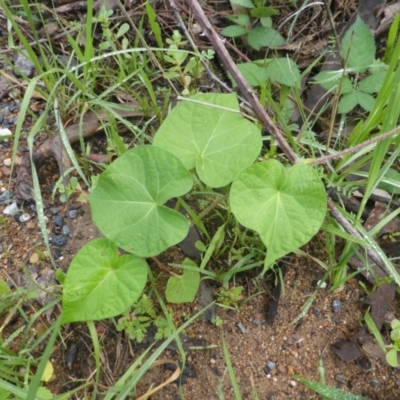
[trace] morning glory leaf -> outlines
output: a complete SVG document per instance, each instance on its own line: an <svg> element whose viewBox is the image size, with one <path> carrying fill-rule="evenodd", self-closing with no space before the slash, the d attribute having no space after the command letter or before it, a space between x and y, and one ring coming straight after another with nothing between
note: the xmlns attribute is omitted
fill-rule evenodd
<svg viewBox="0 0 400 400"><path fill-rule="evenodd" d="M164 205L171 198L180 196L188 192L192 186L192 177L179 159L167 150L153 146L139 146L121 156L115 161L100 175L96 187L88 197L91 207L93 220L105 237L109 239L128 252L144 257L155 256L186 238L189 227L186 217Z"/></svg>

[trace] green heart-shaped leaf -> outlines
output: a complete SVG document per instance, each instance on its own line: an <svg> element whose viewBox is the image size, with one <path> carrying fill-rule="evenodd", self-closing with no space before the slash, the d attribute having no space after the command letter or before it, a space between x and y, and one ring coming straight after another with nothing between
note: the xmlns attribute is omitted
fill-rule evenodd
<svg viewBox="0 0 400 400"><path fill-rule="evenodd" d="M200 283L200 273L195 270L190 270L184 269L182 275L178 276L173 276L168 279L167 285L165 293L167 301L171 303L178 303L191 302L195 299ZM197 264L189 259L185 259L184 265L188 265L197 268Z"/></svg>
<svg viewBox="0 0 400 400"><path fill-rule="evenodd" d="M96 239L85 245L77 254L69 267L63 287L63 323L94 320L100 320L116 316L127 310L141 295L146 283L148 265L143 259L132 255L124 255L118 258L118 250L115 244L106 239Z"/></svg>
<svg viewBox="0 0 400 400"><path fill-rule="evenodd" d="M326 196L324 187L315 170L305 165L296 165L286 171L282 164L275 160L270 160L263 163L255 164L244 171L233 182L230 193L230 200L232 211L241 224L257 232L267 248L266 266L270 265L277 259L298 248L309 241L318 231L322 224L326 211Z"/></svg>
<svg viewBox="0 0 400 400"><path fill-rule="evenodd" d="M184 101L178 104L170 113L154 137L153 145L169 150L181 159L187 169L196 168L197 173L202 181L211 187L220 187L228 184L245 168L253 163L260 152L262 143L261 134L257 126L244 118L239 112L239 105L235 94L198 94L191 97L189 101Z"/></svg>
<svg viewBox="0 0 400 400"><path fill-rule="evenodd" d="M186 218L178 212L163 205L170 199L187 193L192 188L192 177L180 160L168 151L154 146L139 146L121 156L106 169L100 176L96 187L88 197L94 221L104 235L125 250L143 257L148 257L157 255L185 238L188 232L189 224Z"/></svg>

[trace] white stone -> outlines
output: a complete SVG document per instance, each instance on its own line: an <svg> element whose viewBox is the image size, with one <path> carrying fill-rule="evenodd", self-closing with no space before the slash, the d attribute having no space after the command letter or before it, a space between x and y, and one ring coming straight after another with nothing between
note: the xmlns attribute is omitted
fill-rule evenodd
<svg viewBox="0 0 400 400"><path fill-rule="evenodd" d="M29 221L31 218L30 214L26 213L25 213L21 215L20 214L19 221L22 223Z"/></svg>
<svg viewBox="0 0 400 400"><path fill-rule="evenodd" d="M3 214L11 216L17 215L19 211L18 206L16 202L11 203L11 204L4 208L3 213Z"/></svg>
<svg viewBox="0 0 400 400"><path fill-rule="evenodd" d="M8 136L12 135L12 133L9 129L5 128L4 129L0 129L0 137L3 136Z"/></svg>

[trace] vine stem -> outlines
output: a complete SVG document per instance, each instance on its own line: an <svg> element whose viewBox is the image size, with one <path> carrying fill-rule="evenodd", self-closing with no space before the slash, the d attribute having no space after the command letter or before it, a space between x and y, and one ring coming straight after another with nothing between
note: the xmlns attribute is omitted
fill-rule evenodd
<svg viewBox="0 0 400 400"><path fill-rule="evenodd" d="M298 157L289 145L277 127L263 108L254 92L243 76L230 56L224 45L224 39L219 36L216 32L199 4L197 0L188 0L187 2L197 21L201 26L205 35L207 36L219 57L223 65L236 82L243 95L249 103L255 113L263 124L268 130L290 162L294 164L298 159Z"/></svg>
<svg viewBox="0 0 400 400"><path fill-rule="evenodd" d="M243 95L250 104L253 110L263 124L269 131L271 135L276 141L278 145L293 165L297 162L299 158L294 152L281 133L272 121L260 103L256 95L250 86L246 81L227 51L224 45L224 39L217 34L198 2L197 0L186 0L195 18L202 28L205 36L209 39L226 70L232 75ZM362 238L362 236L344 216L340 212L336 207L332 200L328 199L328 208L331 214L344 229L349 233L357 237ZM367 253L372 260L376 263L378 267L386 271L385 264L379 254L373 249L367 247ZM396 132L388 132L386 138ZM323 162L320 158L316 163L325 162L327 158ZM374 141L382 140L382 137L380 137ZM351 151L358 151L354 147Z"/></svg>

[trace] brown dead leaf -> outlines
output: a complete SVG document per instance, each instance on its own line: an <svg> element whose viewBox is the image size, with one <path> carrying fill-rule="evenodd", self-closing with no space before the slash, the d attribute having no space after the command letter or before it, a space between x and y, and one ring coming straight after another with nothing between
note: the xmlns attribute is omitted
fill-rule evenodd
<svg viewBox="0 0 400 400"><path fill-rule="evenodd" d="M375 206L370 213L368 219L365 221L364 226L367 231L369 231L373 228L392 211L390 209L386 204L379 202L375 202ZM396 217L387 224L379 231L379 235L383 235L389 233L400 232L400 218Z"/></svg>

